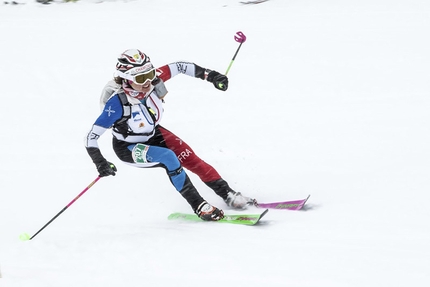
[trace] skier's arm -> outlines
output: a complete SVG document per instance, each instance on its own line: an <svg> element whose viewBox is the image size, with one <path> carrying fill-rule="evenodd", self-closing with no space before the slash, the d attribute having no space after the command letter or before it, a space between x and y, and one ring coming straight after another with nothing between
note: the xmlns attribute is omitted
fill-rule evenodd
<svg viewBox="0 0 430 287"><path fill-rule="evenodd" d="M98 144L98 140L101 135L117 121L122 118L123 108L121 103L118 97L114 96L108 101L103 109L102 114L98 118L93 125L91 129L88 133L86 138L85 145L86 149L94 164L95 164L100 176L115 175L116 167L111 163L106 160L103 156L99 148Z"/></svg>
<svg viewBox="0 0 430 287"><path fill-rule="evenodd" d="M175 62L170 64L163 66L157 69L157 73L158 77L164 81L164 82L175 76L179 74L183 74L211 82L218 89L225 91L228 87L228 80L227 76L223 75L216 71L204 68L196 64L189 62Z"/></svg>

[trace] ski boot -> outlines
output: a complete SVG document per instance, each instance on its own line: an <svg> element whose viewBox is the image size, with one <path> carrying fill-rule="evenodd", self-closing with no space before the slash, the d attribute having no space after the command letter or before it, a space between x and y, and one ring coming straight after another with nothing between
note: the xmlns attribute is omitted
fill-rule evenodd
<svg viewBox="0 0 430 287"><path fill-rule="evenodd" d="M221 210L211 205L205 201L203 201L196 210L195 212L202 220L209 221L217 221L223 218L225 213Z"/></svg>
<svg viewBox="0 0 430 287"><path fill-rule="evenodd" d="M227 198L224 200L228 206L232 207L236 209L244 209L249 205L255 205L256 202L255 199L241 195L241 193L239 192L231 191L229 192L228 193Z"/></svg>
<svg viewBox="0 0 430 287"><path fill-rule="evenodd" d="M229 206L236 209L245 209L249 205L255 205L256 201L252 198L243 196L240 192L236 192L230 188L227 182L223 178L215 181L209 182L205 184L215 191L215 193L221 197L226 203Z"/></svg>

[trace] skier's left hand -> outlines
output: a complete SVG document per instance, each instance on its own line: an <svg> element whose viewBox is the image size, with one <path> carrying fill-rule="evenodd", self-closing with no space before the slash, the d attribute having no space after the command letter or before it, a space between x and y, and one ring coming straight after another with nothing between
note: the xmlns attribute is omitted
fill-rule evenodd
<svg viewBox="0 0 430 287"><path fill-rule="evenodd" d="M212 82L215 87L216 88L220 90L225 91L228 89L228 80L227 76L219 73L220 72L215 71L211 71L208 75L207 77L207 81Z"/></svg>

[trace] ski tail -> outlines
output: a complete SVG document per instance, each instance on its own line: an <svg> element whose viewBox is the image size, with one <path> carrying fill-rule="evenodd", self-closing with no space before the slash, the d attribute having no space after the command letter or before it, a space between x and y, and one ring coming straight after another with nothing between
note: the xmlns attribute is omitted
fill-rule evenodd
<svg viewBox="0 0 430 287"><path fill-rule="evenodd" d="M303 208L310 196L309 194L308 197L304 199L298 200L294 200L278 202L264 203L256 203L256 206L260 208L278 209L293 210L299 210Z"/></svg>

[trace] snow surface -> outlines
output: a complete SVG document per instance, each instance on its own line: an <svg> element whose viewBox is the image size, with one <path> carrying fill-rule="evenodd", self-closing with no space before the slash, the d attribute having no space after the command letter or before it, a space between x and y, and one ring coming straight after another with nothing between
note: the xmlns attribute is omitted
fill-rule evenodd
<svg viewBox="0 0 430 287"><path fill-rule="evenodd" d="M30 1L27 5L0 5L1 118L0 257L0 287L191 286L278 286L377 287L430 286L430 114L430 0L355 0L297 1L273 0L257 5L242 5L236 0L157 0L98 3L94 0L75 3L42 5ZM270 211L259 226L250 227L209 223L187 223L167 221L167 216L174 211L191 212L187 203L174 190L162 169L140 170L120 163L110 147L111 136L108 132L101 139L101 148L106 158L114 162L119 170L116 177L103 178L33 240L22 243L17 237L24 231L32 235L96 178L97 173L83 146L83 138L100 112L98 102L101 89L112 76L117 54L129 48L139 48L148 53L156 66L184 59L224 73L238 45L232 37L241 30L248 37L229 72L230 86L227 92L218 91L210 83L180 75L169 81L163 124L186 140L202 158L216 167L235 189L262 202L298 199L311 194L307 212ZM206 199L229 213L234 213L196 177L192 175L192 180ZM248 213L261 211L252 207Z"/></svg>

